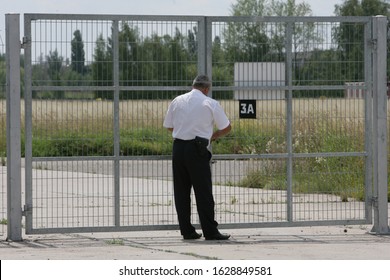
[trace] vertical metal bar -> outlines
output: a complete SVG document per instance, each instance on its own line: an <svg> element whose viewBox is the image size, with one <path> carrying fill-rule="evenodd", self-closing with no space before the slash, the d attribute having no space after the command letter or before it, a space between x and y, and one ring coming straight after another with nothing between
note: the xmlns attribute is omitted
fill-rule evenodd
<svg viewBox="0 0 390 280"><path fill-rule="evenodd" d="M119 119L119 58L119 24L116 19L113 23L113 76L114 82L113 80L115 90L114 91L114 129L114 181L115 219L115 226L120 227L120 158L120 146Z"/></svg>
<svg viewBox="0 0 390 280"><path fill-rule="evenodd" d="M212 22L208 17L203 17L199 22L199 30L202 30L199 35L198 54L199 58L198 59L198 70L200 73L204 73L212 80ZM208 94L211 99L213 95L213 88L211 87ZM213 147L210 145L211 152Z"/></svg>
<svg viewBox="0 0 390 280"><path fill-rule="evenodd" d="M388 222L388 210L387 159L387 80L386 76L387 58L387 18L383 16L378 16L373 18L373 39L376 44L376 48L373 54L373 69L374 75L373 84L374 104L373 108L374 112L373 118L374 144L374 196L375 200L374 209L374 224L373 231L377 234L390 234Z"/></svg>
<svg viewBox="0 0 390 280"><path fill-rule="evenodd" d="M206 44L207 40L207 36L205 18L202 18L204 19L198 21L198 64L197 69L199 74L210 74L208 73L207 72L207 54L206 56L207 49Z"/></svg>
<svg viewBox="0 0 390 280"><path fill-rule="evenodd" d="M20 93L20 52L21 48L20 37L20 14L6 14L6 60L7 76L6 80L7 104L7 189L7 240L22 241L22 228L21 224L22 220L21 191L21 119L20 121L21 113L20 102L21 98Z"/></svg>
<svg viewBox="0 0 390 280"><path fill-rule="evenodd" d="M25 208L26 230L26 234L32 233L33 227L33 215L32 210L33 206L32 197L32 92L31 88L32 82L32 68L31 64L32 60L31 55L31 19L28 15L24 15L24 59L25 57L24 66L24 72L25 85L24 89L25 111Z"/></svg>
<svg viewBox="0 0 390 280"><path fill-rule="evenodd" d="M293 40L292 42L293 30L293 23L289 22L286 27L286 81L288 88L286 102L286 115L287 119L286 126L287 155L288 153L287 163L287 220L292 222L293 218L293 206L292 187L293 165L293 160L292 155L293 151L292 142L292 120L293 116L292 101L292 48Z"/></svg>
<svg viewBox="0 0 390 280"><path fill-rule="evenodd" d="M203 21L205 25L206 23L205 30L205 43L204 41L206 53L205 58L206 70L205 68L206 73L210 78L212 81L212 71L213 67L212 62L212 21L208 19L204 18ZM209 96L212 97L212 87L209 93Z"/></svg>
<svg viewBox="0 0 390 280"><path fill-rule="evenodd" d="M372 58L371 51L372 45L370 39L372 36L372 26L371 21L365 24L365 48L364 55L365 63L364 61L365 73L365 83L366 89L364 99L365 105L365 150L367 155L365 159L365 216L367 223L372 223L372 186L372 182L373 178L372 173L372 164L373 160L372 151L372 108Z"/></svg>

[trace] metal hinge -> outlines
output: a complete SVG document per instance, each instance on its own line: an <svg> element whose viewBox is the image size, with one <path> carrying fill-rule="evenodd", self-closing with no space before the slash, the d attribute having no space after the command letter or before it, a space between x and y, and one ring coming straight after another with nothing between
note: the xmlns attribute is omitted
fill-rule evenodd
<svg viewBox="0 0 390 280"><path fill-rule="evenodd" d="M372 196L371 199L371 204L374 208L378 206L378 197L374 196Z"/></svg>
<svg viewBox="0 0 390 280"><path fill-rule="evenodd" d="M27 205L24 205L22 212L22 216L26 217L28 212L31 212L32 208Z"/></svg>
<svg viewBox="0 0 390 280"><path fill-rule="evenodd" d="M21 47L23 49L24 49L28 46L27 45L29 42L30 41L28 37L24 36L22 40Z"/></svg>
<svg viewBox="0 0 390 280"><path fill-rule="evenodd" d="M369 39L369 44L373 50L376 50L377 49L377 45L378 41L377 39L371 39L370 41Z"/></svg>

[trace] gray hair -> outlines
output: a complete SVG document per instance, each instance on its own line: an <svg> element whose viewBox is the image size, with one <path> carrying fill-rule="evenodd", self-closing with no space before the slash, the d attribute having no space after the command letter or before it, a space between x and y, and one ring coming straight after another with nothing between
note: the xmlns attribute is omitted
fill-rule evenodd
<svg viewBox="0 0 390 280"><path fill-rule="evenodd" d="M200 74L202 75L198 75L193 81L193 82L192 86L196 88L210 88L211 86L211 81L207 75Z"/></svg>

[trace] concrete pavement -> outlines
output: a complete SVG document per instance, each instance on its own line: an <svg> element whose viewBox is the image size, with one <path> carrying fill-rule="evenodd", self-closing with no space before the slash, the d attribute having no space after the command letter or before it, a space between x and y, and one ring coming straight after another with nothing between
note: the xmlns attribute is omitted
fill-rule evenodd
<svg viewBox="0 0 390 280"><path fill-rule="evenodd" d="M146 260L390 260L390 235L373 235L369 233L371 225L361 226L334 226L278 228L244 229L220 230L233 236L227 241L207 241L202 238L198 240L184 241L177 231L120 232L116 233L98 233L35 235L24 236L24 242L8 242L3 239L0 243L0 260L7 260Z"/></svg>

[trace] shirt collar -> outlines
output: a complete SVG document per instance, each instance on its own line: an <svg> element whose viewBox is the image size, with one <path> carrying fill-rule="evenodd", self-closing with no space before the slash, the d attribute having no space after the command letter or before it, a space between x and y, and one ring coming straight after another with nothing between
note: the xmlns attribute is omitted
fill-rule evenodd
<svg viewBox="0 0 390 280"><path fill-rule="evenodd" d="M199 94L201 94L203 96L208 96L206 95L202 92L199 90L194 88L193 90L192 88L192 92Z"/></svg>

